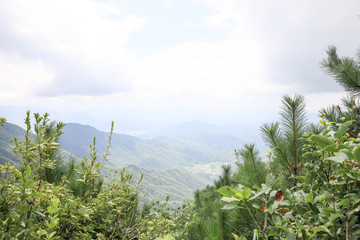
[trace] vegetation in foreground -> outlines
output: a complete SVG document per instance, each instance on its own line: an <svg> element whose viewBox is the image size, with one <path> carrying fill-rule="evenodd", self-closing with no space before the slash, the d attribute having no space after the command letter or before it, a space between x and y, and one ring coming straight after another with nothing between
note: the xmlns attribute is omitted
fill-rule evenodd
<svg viewBox="0 0 360 240"><path fill-rule="evenodd" d="M349 92L349 96L343 100L343 106L331 106L320 111L321 117L320 124L311 124L306 121L304 98L300 95L283 97L280 121L261 126L261 132L270 149L266 162L262 159L254 144L248 144L235 152L238 159L237 168L233 174L230 167L224 166L222 175L213 185L195 193L193 206L188 203L176 209L167 209L167 199L164 203L140 204L136 190L132 183L132 176L124 171L111 173L104 179L100 177L101 168L106 162L111 141L111 133L108 145L103 155L100 159L95 148L95 138L90 150L90 158L85 158L78 164L73 161L65 162L56 154L59 150L58 140L64 126L62 123L52 124L46 115L34 114L35 123L32 129L29 111L25 120L27 129L24 140L14 139L14 151L22 165L17 168L8 163L0 166L1 177L0 188L0 230L2 239L358 239L360 235L360 128L359 121L360 65L360 50L356 59L338 57L335 47L330 47L327 53L329 57L322 62L322 67L331 75ZM1 126L6 119L0 119Z"/></svg>

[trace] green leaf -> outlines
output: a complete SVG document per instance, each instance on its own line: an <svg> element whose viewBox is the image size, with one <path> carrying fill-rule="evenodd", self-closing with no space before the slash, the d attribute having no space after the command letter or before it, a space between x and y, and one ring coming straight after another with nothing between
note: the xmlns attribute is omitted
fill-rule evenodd
<svg viewBox="0 0 360 240"><path fill-rule="evenodd" d="M346 199L342 199L338 204L338 206L346 206L348 204L349 200L350 199L344 198Z"/></svg>
<svg viewBox="0 0 360 240"><path fill-rule="evenodd" d="M303 228L302 223L301 225L297 219L295 222L295 225L300 229L304 229L304 226Z"/></svg>
<svg viewBox="0 0 360 240"><path fill-rule="evenodd" d="M343 218L344 216L342 214L338 213L334 214L330 214L332 215L329 217L329 222L331 222L338 218Z"/></svg>
<svg viewBox="0 0 360 240"><path fill-rule="evenodd" d="M355 149L354 154L354 159L358 162L360 162L360 146L359 146Z"/></svg>
<svg viewBox="0 0 360 240"><path fill-rule="evenodd" d="M240 240L247 240L245 236L243 235L241 235L239 239Z"/></svg>
<svg viewBox="0 0 360 240"><path fill-rule="evenodd" d="M313 212L314 210L315 214L319 214L320 212L316 205L312 204L313 203L308 202L309 205Z"/></svg>
<svg viewBox="0 0 360 240"><path fill-rule="evenodd" d="M314 197L312 192L308 194L307 197L306 201L309 203L313 203Z"/></svg>
<svg viewBox="0 0 360 240"><path fill-rule="evenodd" d="M240 237L237 235L233 233L232 232L232 236L233 236L235 240L247 240L245 236L243 235L240 236Z"/></svg>
<svg viewBox="0 0 360 240"><path fill-rule="evenodd" d="M231 204L227 204L221 209L225 210L229 210L239 207L237 205Z"/></svg>
<svg viewBox="0 0 360 240"><path fill-rule="evenodd" d="M329 157L328 160L330 160L334 161L338 163L342 163L350 158L348 156L345 152L341 151L340 151L334 154L336 156Z"/></svg>
<svg viewBox="0 0 360 240"><path fill-rule="evenodd" d="M169 234L170 235L167 235L163 238L156 238L156 240L175 240L175 238Z"/></svg>
<svg viewBox="0 0 360 240"><path fill-rule="evenodd" d="M26 173L24 177L27 178L31 175L31 172L32 174L31 168L29 164L27 167Z"/></svg>
<svg viewBox="0 0 360 240"><path fill-rule="evenodd" d="M34 181L31 180L27 182L25 186L27 188L29 188L34 185Z"/></svg>
<svg viewBox="0 0 360 240"><path fill-rule="evenodd" d="M228 203L235 201L239 201L239 199L234 198L222 197L221 200Z"/></svg>
<svg viewBox="0 0 360 240"><path fill-rule="evenodd" d="M39 193L33 192L35 193L31 193L29 196L36 198L42 198L42 197Z"/></svg>
<svg viewBox="0 0 360 240"><path fill-rule="evenodd" d="M248 200L251 200L256 199L256 198L265 193L265 189L261 190L261 191L257 193Z"/></svg>
<svg viewBox="0 0 360 240"><path fill-rule="evenodd" d="M267 235L268 235L268 237L274 236L279 234L279 231L276 229L271 229Z"/></svg>
<svg viewBox="0 0 360 240"><path fill-rule="evenodd" d="M318 135L313 135L311 139L312 142L324 147L334 145L333 141L327 137L326 136Z"/></svg>
<svg viewBox="0 0 360 240"><path fill-rule="evenodd" d="M245 200L249 199L249 198L251 195L251 189L249 188L245 188L242 192L243 196Z"/></svg>
<svg viewBox="0 0 360 240"><path fill-rule="evenodd" d="M351 154L349 150L347 148L343 148L342 150L341 148L339 152L341 152L345 153L348 157L350 159L351 158Z"/></svg>
<svg viewBox="0 0 360 240"><path fill-rule="evenodd" d="M30 209L30 205L23 205L21 209L21 212L26 212Z"/></svg>
<svg viewBox="0 0 360 240"><path fill-rule="evenodd" d="M290 228L285 227L281 226L274 226L286 232L291 234L296 235L296 234L291 231Z"/></svg>
<svg viewBox="0 0 360 240"><path fill-rule="evenodd" d="M56 231L55 231L51 233L48 237L50 240L56 233Z"/></svg>
<svg viewBox="0 0 360 240"><path fill-rule="evenodd" d="M275 225L281 225L281 217L277 215L273 215L272 218L273 221Z"/></svg>
<svg viewBox="0 0 360 240"><path fill-rule="evenodd" d="M322 150L324 151L329 152L335 152L339 150L334 146L336 145L331 145L326 147Z"/></svg>
<svg viewBox="0 0 360 240"><path fill-rule="evenodd" d="M22 194L20 198L21 200L22 201L23 201L27 198L28 194L24 193L25 194Z"/></svg>
<svg viewBox="0 0 360 240"><path fill-rule="evenodd" d="M315 227L314 230L314 234L316 234L318 232L325 232L329 234L330 235L332 235L331 231L326 227L324 226L318 226L320 227Z"/></svg>
<svg viewBox="0 0 360 240"><path fill-rule="evenodd" d="M217 193L218 192L223 195L223 196L228 197L230 198L235 196L236 191L232 188L228 186L224 186L224 187L219 188L221 189L217 189Z"/></svg>
<svg viewBox="0 0 360 240"><path fill-rule="evenodd" d="M254 229L253 238L253 240L257 240L259 236L258 235L258 230L256 229Z"/></svg>
<svg viewBox="0 0 360 240"><path fill-rule="evenodd" d="M350 121L348 121L342 124L341 125L337 130L335 134L334 135L335 138L339 139L349 128L352 123L351 119Z"/></svg>

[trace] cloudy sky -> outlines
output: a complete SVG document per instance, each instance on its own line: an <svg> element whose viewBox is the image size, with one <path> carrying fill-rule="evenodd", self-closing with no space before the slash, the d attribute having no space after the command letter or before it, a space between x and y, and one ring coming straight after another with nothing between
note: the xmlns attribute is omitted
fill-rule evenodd
<svg viewBox="0 0 360 240"><path fill-rule="evenodd" d="M88 118L95 122L125 121L132 122L155 122L166 119L170 121L197 120L220 123L236 123L252 112L259 118L264 113L278 111L281 97L285 94L303 93L306 97L309 111L314 111L331 103L337 103L344 93L338 85L319 68L319 63L325 56L325 50L330 45L336 45L340 55L353 57L360 44L360 4L358 0L303 0L299 1L273 0L111 0L96 1L84 0L0 0L0 105L4 112L0 114L14 121L11 109L45 109L58 115L69 116L65 121Z"/></svg>

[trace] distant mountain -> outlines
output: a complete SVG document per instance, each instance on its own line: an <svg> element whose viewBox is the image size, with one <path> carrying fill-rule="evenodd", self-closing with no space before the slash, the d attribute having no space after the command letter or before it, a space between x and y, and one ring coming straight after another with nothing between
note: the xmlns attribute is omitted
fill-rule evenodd
<svg viewBox="0 0 360 240"><path fill-rule="evenodd" d="M4 165L5 163L9 162L16 166L18 166L22 164L21 160L18 157L17 158L13 152L13 145L11 142L15 137L21 141L24 141L26 132L24 129L14 124L6 122L1 128L0 126L0 164ZM66 159L75 158L76 158L74 155L67 151L63 149L60 150L60 155Z"/></svg>
<svg viewBox="0 0 360 240"><path fill-rule="evenodd" d="M246 143L252 143L256 142L259 149L264 150L266 149L263 143L258 126L254 127L253 125L218 125L197 121L190 121L167 128L157 130L138 137L158 139L156 138L170 137L174 139L197 145L199 144L210 148L220 152L223 154L230 153L233 155L234 149L239 149Z"/></svg>
<svg viewBox="0 0 360 240"><path fill-rule="evenodd" d="M243 127L235 125L226 125L226 126L211 124L203 122L197 121L188 121L190 122L185 122L171 127L165 128L150 132L144 135L144 137L153 138L159 136L180 137L197 135L201 133L214 134L224 134L239 137L242 135L242 131Z"/></svg>
<svg viewBox="0 0 360 240"><path fill-rule="evenodd" d="M180 131L169 138L168 136L157 137L153 139L143 139L123 134L113 133L109 159L109 164L114 167L119 168L125 167L129 165L137 165L141 167L153 169L163 169L181 167L190 167L196 165L207 164L215 162L221 162L226 163L233 162L234 159L233 150L242 146L245 140L231 135L220 133L210 131L211 125L206 126L202 123L197 126L191 128L202 131L194 131L190 132L189 124L185 124L188 130ZM89 155L89 147L93 142L93 138L96 137L96 148L100 157L105 150L108 142L109 133L98 130L91 126L74 123L69 123L63 128L64 133L60 138L61 148L79 158ZM16 164L20 161L13 155L10 141L14 136L23 140L25 130L14 124L6 123L0 130L0 148L1 154L0 159L1 163L10 161Z"/></svg>
<svg viewBox="0 0 360 240"><path fill-rule="evenodd" d="M112 137L109 164L114 167L124 167L130 165L136 165L147 168L156 169L164 169L182 166L192 166L196 164L207 164L213 162L231 162L234 158L233 153L234 149L242 145L244 140L230 135L222 134L203 133L196 135L185 135L181 138L165 137L160 137L152 139L143 139L123 134L114 133ZM108 141L109 133L100 131L90 126L73 123L68 123L63 130L64 134L61 136L60 141L62 148L81 158L88 155L90 145L94 136L96 137L96 145L97 151L101 154L105 151Z"/></svg>
<svg viewBox="0 0 360 240"><path fill-rule="evenodd" d="M171 205L178 206L184 199L193 197L193 191L200 189L211 183L207 175L199 173L195 174L183 168L175 168L159 170L149 169L131 164L126 167L126 172L133 174L134 178L134 182L137 182L141 174L145 174L143 180L139 186L139 191L146 201L154 200L164 200L166 196L170 196ZM169 154L169 158L177 154L181 156L182 161L187 156L172 150L169 146L178 144L171 139L160 141L156 140L152 141L143 140L133 137L121 134L114 134L112 141L114 150L111 150L112 154L110 161L111 165L116 166L123 165L117 163L117 157L123 153L128 154L121 157L132 157L124 163L138 162L136 155L144 156L144 152L148 152L147 163L150 167L155 168L161 166L167 166L175 165L174 160L166 164L166 161L161 165L162 160L160 157ZM64 134L61 138L61 147L67 150L62 150L63 155L70 157L74 155L80 157L88 154L88 146L91 142L94 136L96 136L96 144L99 154L105 150L108 139L108 133L99 131L92 127L78 124L67 124L64 130ZM21 164L20 160L13 154L10 140L15 137L24 140L25 130L14 124L6 123L0 129L0 164L4 164L8 162L17 165ZM103 169L103 175L108 173L109 165ZM159 156L159 160L155 159Z"/></svg>
<svg viewBox="0 0 360 240"><path fill-rule="evenodd" d="M1 127L0 128L0 164L4 165L5 163L10 162L14 164L14 165L18 165L21 164L20 160L16 157L15 156L12 150L12 145L11 140L15 137L21 140L23 140L26 131L20 127L14 124L8 123L7 122Z"/></svg>

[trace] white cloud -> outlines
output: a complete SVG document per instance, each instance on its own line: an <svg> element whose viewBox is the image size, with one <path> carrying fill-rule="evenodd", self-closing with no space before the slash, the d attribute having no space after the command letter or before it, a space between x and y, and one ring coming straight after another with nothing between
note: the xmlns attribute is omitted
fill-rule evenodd
<svg viewBox="0 0 360 240"><path fill-rule="evenodd" d="M346 96L346 92L334 92L336 93L330 92L323 92L321 93L315 93L305 94L307 110L312 111L319 111L320 109L329 107L331 105L341 105L341 98L342 98Z"/></svg>
<svg viewBox="0 0 360 240"><path fill-rule="evenodd" d="M158 19L136 11L119 5L114 1L66 0L58 1L39 0L23 1L17 0L9 1L5 0L0 3L0 85L0 98L1 104L26 104L51 108L114 108L118 107L141 108L161 108L172 107L220 109L277 109L280 105L281 96L286 93L302 92L306 86L314 91L307 94L309 109L316 109L339 97L339 93L316 93L332 88L321 78L335 82L320 72L318 64L324 54L327 44L338 43L352 47L359 38L356 21L346 24L351 18L346 10L355 4L351 0L348 5L333 1L300 1L296 2L276 1L198 0L207 11L199 16L189 16L182 19L184 23L167 12L170 8L174 13L181 2L164 1L154 8L166 12L168 23L156 22ZM149 44L149 48L158 44L156 40L168 35L169 26L173 21L185 28L184 39L192 39L181 42L170 43L159 52L143 57L136 56L129 48L134 31L140 32L141 40ZM208 32L221 35L220 39L206 38ZM196 31L201 39L185 36ZM334 6L339 10L332 10Z"/></svg>
<svg viewBox="0 0 360 240"><path fill-rule="evenodd" d="M168 10L173 9L174 5L174 2L172 1L165 1L164 5L163 6L166 11L170 11Z"/></svg>
<svg viewBox="0 0 360 240"><path fill-rule="evenodd" d="M205 26L215 28L237 26L241 25L246 17L248 12L248 8L247 8L245 3L237 0L224 1L218 0L208 0L203 2L211 8L214 9L216 13L211 15L204 15L204 22Z"/></svg>
<svg viewBox="0 0 360 240"><path fill-rule="evenodd" d="M13 48L21 57L31 59L39 59L47 64L51 65L55 73L53 81L39 89L40 93L45 91L55 95L78 94L93 94L97 90L100 94L115 91L122 91L128 89L131 85L131 76L127 70L134 58L133 54L127 50L127 46L130 32L135 31L143 27L146 22L146 17L132 14L122 14L113 2L107 3L86 0L76 1L53 1L40 0L36 1L7 1L2 3L0 7L10 12L2 20L9 24L5 26L10 30L10 38L19 39L20 43L15 42ZM3 53L13 54L5 48Z"/></svg>
<svg viewBox="0 0 360 240"><path fill-rule="evenodd" d="M49 84L54 77L54 73L51 67L47 65L40 60L30 61L17 57L11 57L7 56L0 52L0 70L1 88L0 101L4 104L11 104L27 102L27 99L33 97L33 93L39 87Z"/></svg>

